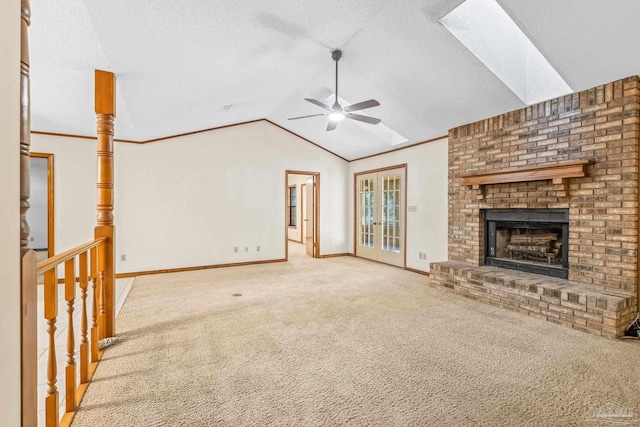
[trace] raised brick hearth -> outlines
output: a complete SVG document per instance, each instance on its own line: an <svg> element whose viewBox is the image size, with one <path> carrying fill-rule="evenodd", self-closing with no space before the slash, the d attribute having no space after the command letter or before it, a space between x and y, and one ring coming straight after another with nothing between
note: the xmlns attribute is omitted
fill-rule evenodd
<svg viewBox="0 0 640 427"><path fill-rule="evenodd" d="M508 307L575 328L610 337L620 336L638 312L638 200L640 116L640 82L637 76L625 79L464 126L449 130L449 262L431 264L431 283L436 286L443 286L465 295ZM485 266L484 212L489 209L506 209L511 208L544 209L569 209L568 281ZM462 175L494 173L584 160L587 176L479 185L464 185Z"/></svg>
<svg viewBox="0 0 640 427"><path fill-rule="evenodd" d="M621 320L635 317L635 300L625 291L604 290L600 287L534 274L526 273L489 266L475 266L468 263L450 261L433 264L431 273L434 284L445 287L468 297L485 301L513 310L576 329L612 338L619 336L623 333L626 325Z"/></svg>

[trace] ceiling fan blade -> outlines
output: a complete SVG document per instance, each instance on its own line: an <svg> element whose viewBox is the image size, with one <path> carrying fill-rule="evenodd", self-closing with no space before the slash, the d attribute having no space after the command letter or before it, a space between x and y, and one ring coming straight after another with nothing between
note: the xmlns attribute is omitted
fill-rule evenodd
<svg viewBox="0 0 640 427"><path fill-rule="evenodd" d="M361 110L371 108L377 106L381 105L380 104L377 100L372 99L370 100L369 100L350 105L346 107L343 109L345 112L349 112Z"/></svg>
<svg viewBox="0 0 640 427"><path fill-rule="evenodd" d="M376 118L362 115L358 114L348 113L346 115L347 118L355 120L372 124L377 124L381 122L381 119Z"/></svg>
<svg viewBox="0 0 640 427"><path fill-rule="evenodd" d="M288 118L288 120L294 120L307 118L312 117L320 116L324 116L327 114L322 113L321 114L317 114L301 116L297 117Z"/></svg>
<svg viewBox="0 0 640 427"><path fill-rule="evenodd" d="M331 120L330 120L327 126L326 131L334 131L332 130L336 129L337 123L337 121Z"/></svg>
<svg viewBox="0 0 640 427"><path fill-rule="evenodd" d="M332 107L327 105L322 102L315 99L309 98L305 98L305 100L329 111L333 110L332 109Z"/></svg>

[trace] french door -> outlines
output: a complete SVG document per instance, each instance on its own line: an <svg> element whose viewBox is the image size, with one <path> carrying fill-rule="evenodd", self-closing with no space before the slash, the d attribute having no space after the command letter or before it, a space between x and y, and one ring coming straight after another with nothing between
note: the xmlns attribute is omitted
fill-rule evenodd
<svg viewBox="0 0 640 427"><path fill-rule="evenodd" d="M356 256L362 257L398 266L404 267L405 237L405 182L406 172L405 167L357 175L356 184L356 195L357 199L356 208L356 240Z"/></svg>

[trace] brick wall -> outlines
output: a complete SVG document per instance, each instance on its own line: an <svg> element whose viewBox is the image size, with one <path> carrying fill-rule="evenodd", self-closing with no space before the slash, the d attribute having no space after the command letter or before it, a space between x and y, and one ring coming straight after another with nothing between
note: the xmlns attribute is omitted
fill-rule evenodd
<svg viewBox="0 0 640 427"><path fill-rule="evenodd" d="M640 116L640 80L635 76L453 129L449 133L449 259L479 265L484 262L482 209L505 208L568 208L570 213L569 236L569 280L586 284L627 291L637 296L638 264L638 200ZM483 197L478 190L462 185L461 174L556 163L583 159L594 160L594 164L588 167L588 177L570 179L567 196L549 181L486 185Z"/></svg>

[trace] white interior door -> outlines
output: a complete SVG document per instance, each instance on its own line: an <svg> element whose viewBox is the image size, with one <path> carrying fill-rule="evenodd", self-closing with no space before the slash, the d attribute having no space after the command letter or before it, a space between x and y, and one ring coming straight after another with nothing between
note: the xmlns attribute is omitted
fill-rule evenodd
<svg viewBox="0 0 640 427"><path fill-rule="evenodd" d="M306 222L305 231L306 251L307 255L314 257L315 255L315 181L315 177L310 177L306 183L306 193L305 197L306 199L305 203L306 217L304 220L305 224Z"/></svg>
<svg viewBox="0 0 640 427"><path fill-rule="evenodd" d="M306 197L306 184L303 184L299 187L301 188L300 193L300 207L302 220L301 225L301 231L300 242L304 244L306 239L307 221Z"/></svg>
<svg viewBox="0 0 640 427"><path fill-rule="evenodd" d="M398 266L404 267L405 235L405 168L399 168L390 170L359 175L356 182L357 196L357 234L356 255L378 261Z"/></svg>

